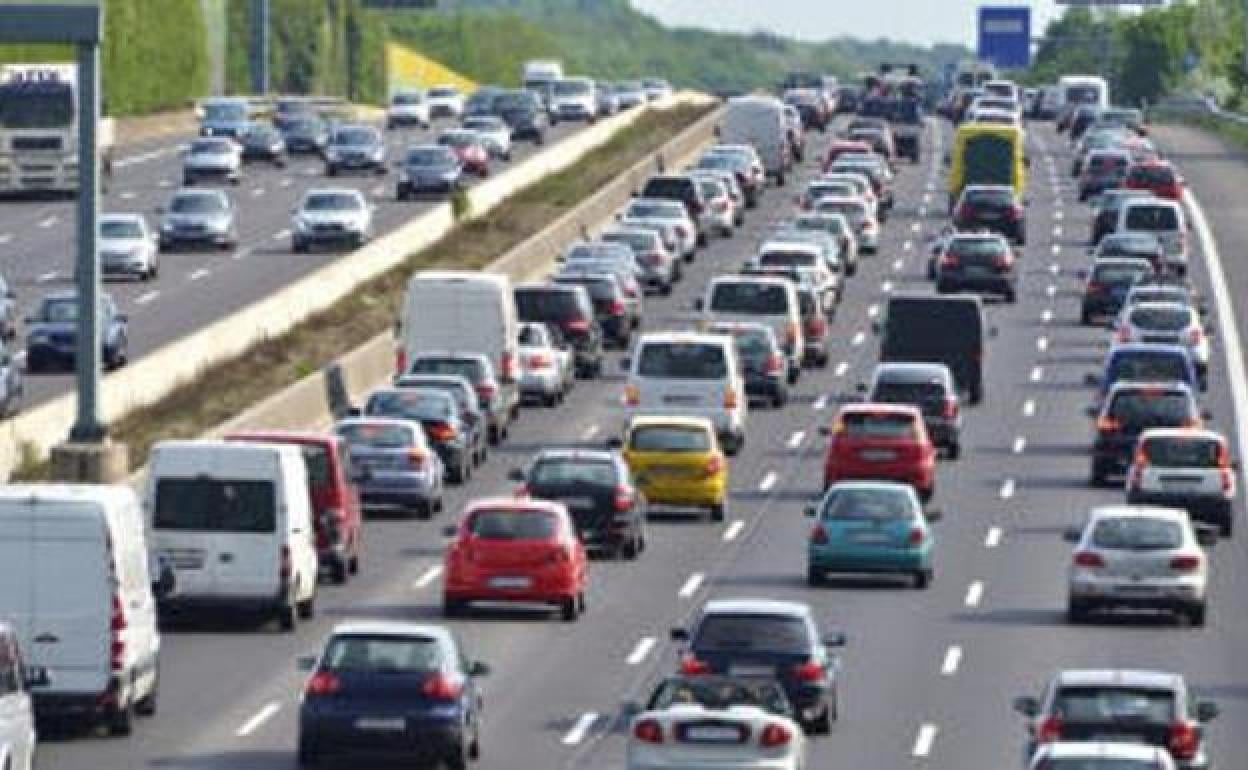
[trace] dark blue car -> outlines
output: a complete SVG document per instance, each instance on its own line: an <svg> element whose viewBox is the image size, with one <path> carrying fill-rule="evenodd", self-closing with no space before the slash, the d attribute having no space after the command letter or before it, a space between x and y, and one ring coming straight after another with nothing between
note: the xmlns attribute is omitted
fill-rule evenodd
<svg viewBox="0 0 1248 770"><path fill-rule="evenodd" d="M1098 404L1117 381L1176 382L1186 385L1194 391L1201 388L1201 380L1187 348L1182 346L1150 343L1140 343L1114 346L1106 359L1103 373L1100 377L1092 376L1098 386Z"/></svg>
<svg viewBox="0 0 1248 770"><path fill-rule="evenodd" d="M396 760L404 765L463 767L479 755L482 697L476 680L488 673L487 665L468 661L452 632L440 627L399 622L367 621L342 624L333 630L320 657L300 661L301 667L311 670L300 708L297 760L300 767L311 767L335 759Z"/></svg>
<svg viewBox="0 0 1248 770"><path fill-rule="evenodd" d="M75 290L65 290L49 294L42 298L35 314L27 319L26 366L30 373L49 370L72 368L77 352L77 330L79 303ZM128 359L128 317L118 311L112 297L101 294L99 324L101 332L102 362L105 369L115 369L124 365Z"/></svg>

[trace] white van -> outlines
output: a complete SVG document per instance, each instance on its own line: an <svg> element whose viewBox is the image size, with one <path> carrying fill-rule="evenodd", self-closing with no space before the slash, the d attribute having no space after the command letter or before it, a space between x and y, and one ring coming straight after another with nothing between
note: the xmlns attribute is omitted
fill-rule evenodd
<svg viewBox="0 0 1248 770"><path fill-rule="evenodd" d="M9 770L34 770L34 760L37 738L32 701L28 686L36 683L31 675L36 670L26 666L20 651L16 630L0 621L0 767Z"/></svg>
<svg viewBox="0 0 1248 770"><path fill-rule="evenodd" d="M1110 106L1109 86L1107 80L1103 77L1091 75L1067 75L1059 78L1058 87L1058 99L1060 108L1070 108L1082 105L1088 105L1106 109Z"/></svg>
<svg viewBox="0 0 1248 770"><path fill-rule="evenodd" d="M406 374L406 364L422 352L451 350L481 353L489 356L504 388L515 388L518 371L518 320L511 283L507 276L473 271L425 271L414 274L410 280L403 314L400 320L400 375Z"/></svg>
<svg viewBox="0 0 1248 770"><path fill-rule="evenodd" d="M160 442L151 451L144 505L153 553L175 570L177 593L161 602L163 608L217 607L258 610L273 614L284 631L294 629L296 615L305 619L313 615L317 587L318 559L305 462L300 447L289 445L196 440Z"/></svg>
<svg viewBox="0 0 1248 770"><path fill-rule="evenodd" d="M82 717L105 725L112 734L129 734L135 714L154 714L158 690L160 641L140 508L134 492L125 486L23 484L0 486L0 617L13 626L28 666L46 673L46 680L33 690L36 714L52 717Z"/></svg>
<svg viewBox="0 0 1248 770"><path fill-rule="evenodd" d="M723 144L747 144L753 146L762 161L766 173L775 179L780 186L784 186L787 174L793 165L784 103L775 97L759 96L744 96L729 100L719 132L719 142Z"/></svg>
<svg viewBox="0 0 1248 770"><path fill-rule="evenodd" d="M1167 268L1180 276L1186 275L1189 261L1189 253L1187 233L1189 229L1183 207L1179 202L1160 198L1148 198L1128 199L1120 208L1115 233L1143 232L1154 235L1164 247L1164 261Z"/></svg>
<svg viewBox="0 0 1248 770"><path fill-rule="evenodd" d="M805 346L801 317L799 297L796 288L789 279L781 277L750 275L721 275L714 278L709 284L704 298L696 299L695 308L700 311L707 322L759 322L768 324L782 345L788 359L788 381L795 385L800 375Z"/></svg>
<svg viewBox="0 0 1248 770"><path fill-rule="evenodd" d="M705 417L713 422L725 452L730 455L735 454L743 447L745 439L747 404L743 374L732 337L725 335L685 332L645 333L635 347L632 356L621 363L629 375L624 395L625 425L635 416L664 416Z"/></svg>

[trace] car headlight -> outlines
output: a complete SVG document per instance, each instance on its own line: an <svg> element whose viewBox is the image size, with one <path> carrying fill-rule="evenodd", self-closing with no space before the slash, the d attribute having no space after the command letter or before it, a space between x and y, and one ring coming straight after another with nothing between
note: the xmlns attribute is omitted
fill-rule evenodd
<svg viewBox="0 0 1248 770"><path fill-rule="evenodd" d="M337 161L340 157L340 153L338 149L332 147L327 150L327 158L331 161Z"/></svg>
<svg viewBox="0 0 1248 770"><path fill-rule="evenodd" d="M228 231L230 227L230 220L226 219L217 219L209 223L208 227L215 232L220 233L224 233Z"/></svg>
<svg viewBox="0 0 1248 770"><path fill-rule="evenodd" d="M161 233L170 233L174 231L174 226L172 222L167 221L161 223L160 228Z"/></svg>

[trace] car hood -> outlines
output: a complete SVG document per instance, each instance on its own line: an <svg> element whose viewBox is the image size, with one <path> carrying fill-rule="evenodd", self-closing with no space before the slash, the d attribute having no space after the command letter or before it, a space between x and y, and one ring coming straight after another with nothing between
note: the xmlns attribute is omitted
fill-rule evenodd
<svg viewBox="0 0 1248 770"><path fill-rule="evenodd" d="M368 213L361 211L335 210L317 211L304 211L300 210L299 217L306 222L318 224L341 223L352 223L364 221Z"/></svg>

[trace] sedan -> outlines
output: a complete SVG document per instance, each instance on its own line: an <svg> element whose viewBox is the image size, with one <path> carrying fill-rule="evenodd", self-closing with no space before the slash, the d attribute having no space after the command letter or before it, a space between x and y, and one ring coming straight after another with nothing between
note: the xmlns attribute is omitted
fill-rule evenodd
<svg viewBox="0 0 1248 770"><path fill-rule="evenodd" d="M356 170L371 171L382 176L387 172L386 157L386 145L382 133L373 127L361 125L344 125L335 129L331 134L328 146L325 152L325 164L326 174L332 177L343 171Z"/></svg>
<svg viewBox="0 0 1248 770"><path fill-rule="evenodd" d="M341 244L353 248L359 248L372 237L373 207L358 190L347 188L314 190L306 193L293 218L292 239L292 250L297 253L307 252L312 246Z"/></svg>
<svg viewBox="0 0 1248 770"><path fill-rule="evenodd" d="M77 354L79 300L76 291L71 289L58 291L44 296L40 301L34 315L26 319L27 328L26 359L27 371L33 373L56 368L72 368ZM99 321L102 364L107 370L123 367L128 359L128 317L119 312L112 298L107 295L100 295Z"/></svg>
<svg viewBox="0 0 1248 770"><path fill-rule="evenodd" d="M479 756L483 697L476 681L490 672L485 664L469 660L455 635L441 627L393 621L359 621L340 624L333 629L320 656L300 659L300 667L310 671L299 706L298 766L312 767L328 759L348 759L354 756L372 762L380 756L409 763L461 768Z"/></svg>
<svg viewBox="0 0 1248 770"><path fill-rule="evenodd" d="M302 115L286 122L281 129L287 152L291 154L323 154L328 147L330 131L328 125L320 117L313 115Z"/></svg>
<svg viewBox="0 0 1248 770"><path fill-rule="evenodd" d="M698 227L691 218L685 205L679 201L663 199L637 198L632 200L618 218L621 224L630 226L637 223L660 222L672 226L680 239L678 250L685 262L690 263L694 261L697 249L698 235Z"/></svg>
<svg viewBox="0 0 1248 770"><path fill-rule="evenodd" d="M241 181L242 151L238 143L232 139L226 138L209 137L193 139L183 157L183 179L185 185L190 186L202 180L223 180L233 185L238 185Z"/></svg>
<svg viewBox="0 0 1248 770"><path fill-rule="evenodd" d="M440 146L447 147L454 153L465 170L480 177L487 177L490 172L490 153L482 137L474 131L459 129L453 129L444 132L438 136L436 143Z"/></svg>
<svg viewBox="0 0 1248 770"><path fill-rule="evenodd" d="M460 189L463 183L464 166L455 153L449 148L436 145L426 145L410 149L403 163L396 187L396 198L400 201L406 201L423 194L450 194Z"/></svg>
<svg viewBox="0 0 1248 770"><path fill-rule="evenodd" d="M167 251L186 246L209 246L227 250L236 249L238 242L235 209L230 199L224 192L216 190L181 190L175 194L167 208L157 209L162 216L159 234L160 251Z"/></svg>
<svg viewBox="0 0 1248 770"><path fill-rule="evenodd" d="M158 237L149 228L144 217L137 214L105 214L100 217L98 247L102 273L105 277L122 276L131 276L147 282L157 277L159 272Z"/></svg>
<svg viewBox="0 0 1248 770"><path fill-rule="evenodd" d="M556 343L557 333L544 323L522 323L519 327L520 394L522 398L530 398L538 400L548 407L554 407L560 404L575 381L575 364L572 352Z"/></svg>
<svg viewBox="0 0 1248 770"><path fill-rule="evenodd" d="M609 243L618 243L628 246L632 251L636 262L643 272L642 279L647 289L666 296L671 294L674 282L680 278L679 263L668 250L659 231L651 228L619 226L608 229L600 235L600 240Z"/></svg>
<svg viewBox="0 0 1248 770"><path fill-rule="evenodd" d="M506 162L510 162L512 158L512 131L500 118L492 116L473 116L464 119L462 125L463 129L476 133L487 149L491 157L500 159Z"/></svg>
<svg viewBox="0 0 1248 770"><path fill-rule="evenodd" d="M1133 285L1153 276L1155 272L1151 263L1145 259L1125 258L1108 258L1096 261L1091 271L1087 272L1080 313L1080 324L1088 325L1116 317L1120 310L1128 292Z"/></svg>
<svg viewBox="0 0 1248 770"><path fill-rule="evenodd" d="M338 422L333 430L347 443L351 465L360 474L359 491L363 506L370 509L384 508L415 512L420 518L428 518L443 508L443 479L445 474L441 458L428 444L422 424L416 421L392 418L348 418Z"/></svg>
<svg viewBox="0 0 1248 770"><path fill-rule="evenodd" d="M957 459L960 455L962 420L961 406L954 378L948 366L942 363L908 362L883 362L876 366L870 387L859 386L860 391L865 392L867 403L908 404L920 409L928 433L937 447L944 449L950 459Z"/></svg>
<svg viewBox="0 0 1248 770"><path fill-rule="evenodd" d="M953 224L958 230L968 230L983 227L1005 235L1018 245L1026 243L1026 218L1023 204L1012 187L1000 185L968 185L963 191L954 211Z"/></svg>
<svg viewBox="0 0 1248 770"><path fill-rule="evenodd" d="M927 589L934 575L934 541L928 523L939 517L936 511L925 513L912 486L894 482L864 481L846 481L832 485L819 503L806 509L806 515L815 520L807 548L807 579L810 586L822 586L828 573L846 573L900 575L911 579L916 589Z"/></svg>
<svg viewBox="0 0 1248 770"><path fill-rule="evenodd" d="M286 143L281 132L273 127L261 124L253 124L242 138L242 162L260 161L269 163L278 168L284 168L286 164Z"/></svg>

